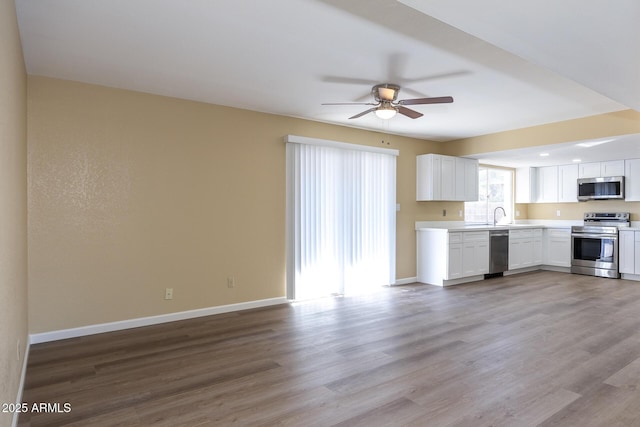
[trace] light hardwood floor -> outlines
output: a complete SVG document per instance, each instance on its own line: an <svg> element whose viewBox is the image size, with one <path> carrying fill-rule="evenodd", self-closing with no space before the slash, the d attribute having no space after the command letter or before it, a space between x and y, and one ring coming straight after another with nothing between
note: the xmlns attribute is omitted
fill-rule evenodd
<svg viewBox="0 0 640 427"><path fill-rule="evenodd" d="M19 426L357 426L640 426L640 283L550 272L536 272L443 289L420 284L381 289L372 295L326 299L221 315L32 346L27 372L25 402L70 402L70 413L26 413L21 416Z"/></svg>

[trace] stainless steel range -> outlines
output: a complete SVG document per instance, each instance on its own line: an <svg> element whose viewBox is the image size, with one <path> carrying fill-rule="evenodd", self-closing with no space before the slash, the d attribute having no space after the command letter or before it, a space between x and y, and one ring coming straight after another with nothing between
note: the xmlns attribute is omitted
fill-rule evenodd
<svg viewBox="0 0 640 427"><path fill-rule="evenodd" d="M618 239L618 228L630 226L629 212L603 213L588 212L584 214L583 226L572 226L572 251L571 272L581 274L611 278L619 278L618 257L619 248Z"/></svg>

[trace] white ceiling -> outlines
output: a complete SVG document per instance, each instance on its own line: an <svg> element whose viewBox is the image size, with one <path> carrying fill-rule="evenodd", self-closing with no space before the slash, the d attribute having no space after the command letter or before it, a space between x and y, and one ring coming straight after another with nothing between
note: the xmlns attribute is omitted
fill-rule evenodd
<svg viewBox="0 0 640 427"><path fill-rule="evenodd" d="M635 0L562 0L539 0L526 2L461 0L273 0L16 0L19 25L28 73L170 96L428 139L444 141L633 108L640 111L640 49L633 45L639 41L640 3ZM321 106L327 102L369 101L370 86L384 82L402 85L400 99L429 96L454 96L454 104L411 106L425 115L416 121L400 115L386 122L371 114L352 120L346 119L368 106Z"/></svg>
<svg viewBox="0 0 640 427"><path fill-rule="evenodd" d="M529 61L559 74L594 90L633 109L640 111L640 51L637 46L640 41L640 3L636 0L617 0L613 1L597 0L537 0L525 3L509 0L446 0L399 0L399 1Z"/></svg>

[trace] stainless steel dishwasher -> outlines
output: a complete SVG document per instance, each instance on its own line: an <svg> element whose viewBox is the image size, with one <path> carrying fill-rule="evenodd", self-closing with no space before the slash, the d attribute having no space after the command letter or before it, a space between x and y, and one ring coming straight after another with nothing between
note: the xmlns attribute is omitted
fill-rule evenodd
<svg viewBox="0 0 640 427"><path fill-rule="evenodd" d="M490 254L489 259L489 275L498 275L508 270L509 256L509 230L490 230L489 235L490 238L489 249Z"/></svg>

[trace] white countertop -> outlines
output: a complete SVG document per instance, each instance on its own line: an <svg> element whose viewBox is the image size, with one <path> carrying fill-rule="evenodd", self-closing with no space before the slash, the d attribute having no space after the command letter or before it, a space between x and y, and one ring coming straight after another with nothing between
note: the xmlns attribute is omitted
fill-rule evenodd
<svg viewBox="0 0 640 427"><path fill-rule="evenodd" d="M450 232L463 231L479 231L502 230L521 229L526 228L530 229L537 228L547 228L541 225L525 224L515 224L495 225L497 226L488 225L464 224L457 226L437 226L423 227L417 228L417 230L432 229L439 229L446 230Z"/></svg>
<svg viewBox="0 0 640 427"><path fill-rule="evenodd" d="M416 230L437 229L453 232L458 231L478 231L505 230L529 228L557 228L568 229L573 225L582 225L582 221L563 221L559 220L555 221L525 222L512 224L499 224L495 226L488 224L471 224L460 221L429 221L415 222Z"/></svg>

